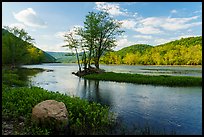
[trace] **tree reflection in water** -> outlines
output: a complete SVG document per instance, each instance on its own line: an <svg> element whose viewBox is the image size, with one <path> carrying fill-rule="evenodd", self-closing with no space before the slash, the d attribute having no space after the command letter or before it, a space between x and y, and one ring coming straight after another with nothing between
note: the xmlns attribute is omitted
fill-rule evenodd
<svg viewBox="0 0 204 137"><path fill-rule="evenodd" d="M111 106L111 95L110 91L101 92L104 90L100 90L100 81L96 80L88 80L79 78L80 79L79 82L78 86L79 85L81 84L81 87L79 91L80 91L79 95L81 98L89 100L91 102L97 102L104 105Z"/></svg>

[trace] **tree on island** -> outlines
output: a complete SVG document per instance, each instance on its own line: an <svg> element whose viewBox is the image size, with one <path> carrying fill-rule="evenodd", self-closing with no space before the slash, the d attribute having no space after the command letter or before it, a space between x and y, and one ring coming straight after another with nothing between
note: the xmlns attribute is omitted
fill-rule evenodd
<svg viewBox="0 0 204 137"><path fill-rule="evenodd" d="M70 31L64 35L65 39L65 41L69 43L63 47L68 47L72 49L74 48L77 54L78 63L80 73L81 65L80 67L78 56L77 49L83 49L83 56L85 57L83 61L84 62L85 70L88 62L88 70L92 69L94 67L91 67L91 62L93 61L96 68L96 70L100 70L99 67L99 61L102 55L107 51L116 46L116 36L122 35L121 34L125 31L120 30L121 24L121 22L115 20L111 17L109 15L107 12L99 12L97 13L93 12L89 12L86 18L84 23L84 27L82 28L75 29L75 35L76 35L81 38L79 39L69 37ZM78 41L84 41L80 43L82 44L77 44L80 42ZM85 54L88 53L87 55Z"/></svg>
<svg viewBox="0 0 204 137"><path fill-rule="evenodd" d="M80 64L78 51L77 48L78 50L81 46L80 44L81 38L77 36L78 28L75 27L73 30L71 30L64 35L65 39L64 41L68 44L61 46L64 47L68 47L70 49L74 49L76 53L78 63L79 71L80 73L81 71L81 66Z"/></svg>

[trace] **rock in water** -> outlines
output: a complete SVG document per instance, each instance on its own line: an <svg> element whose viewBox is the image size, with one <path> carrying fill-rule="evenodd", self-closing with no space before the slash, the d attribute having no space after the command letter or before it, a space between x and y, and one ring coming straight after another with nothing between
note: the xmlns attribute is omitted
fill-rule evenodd
<svg viewBox="0 0 204 137"><path fill-rule="evenodd" d="M47 127L48 127L55 130L60 131L64 130L68 123L68 113L65 104L63 102L59 102L54 100L46 100L36 105L32 110L32 121L38 125L40 126Z"/></svg>

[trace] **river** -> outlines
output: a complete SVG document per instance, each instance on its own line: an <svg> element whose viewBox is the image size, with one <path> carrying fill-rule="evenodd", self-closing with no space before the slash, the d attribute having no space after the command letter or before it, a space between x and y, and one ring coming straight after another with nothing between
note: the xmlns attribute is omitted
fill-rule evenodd
<svg viewBox="0 0 204 137"><path fill-rule="evenodd" d="M167 133L174 131L178 134L186 135L187 134L191 134L202 135L202 87L176 87L158 86L137 84L102 81L88 80L82 79L70 73L76 72L78 68L76 64L66 64L54 63L52 64L30 65L26 65L23 67L32 68L37 68L50 69L54 71L45 71L37 74L37 75L30 77L31 85L41 87L50 91L59 92L72 96L77 96L81 98L107 105L111 108L111 111L115 112L118 118L122 120L125 125L129 128L136 126L142 127L147 126L152 127L154 131L163 130ZM202 77L202 67L194 67L150 66L107 65L101 65L101 68L107 71L111 71L125 73L135 73L155 75L176 75L189 76Z"/></svg>

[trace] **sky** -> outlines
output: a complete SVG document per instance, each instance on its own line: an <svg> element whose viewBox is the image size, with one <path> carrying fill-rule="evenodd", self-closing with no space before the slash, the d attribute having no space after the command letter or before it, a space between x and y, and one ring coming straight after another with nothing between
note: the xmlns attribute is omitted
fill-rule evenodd
<svg viewBox="0 0 204 137"><path fill-rule="evenodd" d="M117 37L117 45L113 50L119 50L122 48L135 44L148 44L154 46L182 38L194 36L202 36L202 2L2 2L2 27L5 26L23 28L31 37L35 39L35 46L45 51L66 52L71 52L68 48L61 46L65 44L63 35L75 27L82 27L85 20L85 16L91 11L95 12L107 10L111 17L118 21L122 22L121 30L125 31L122 36Z"/></svg>

